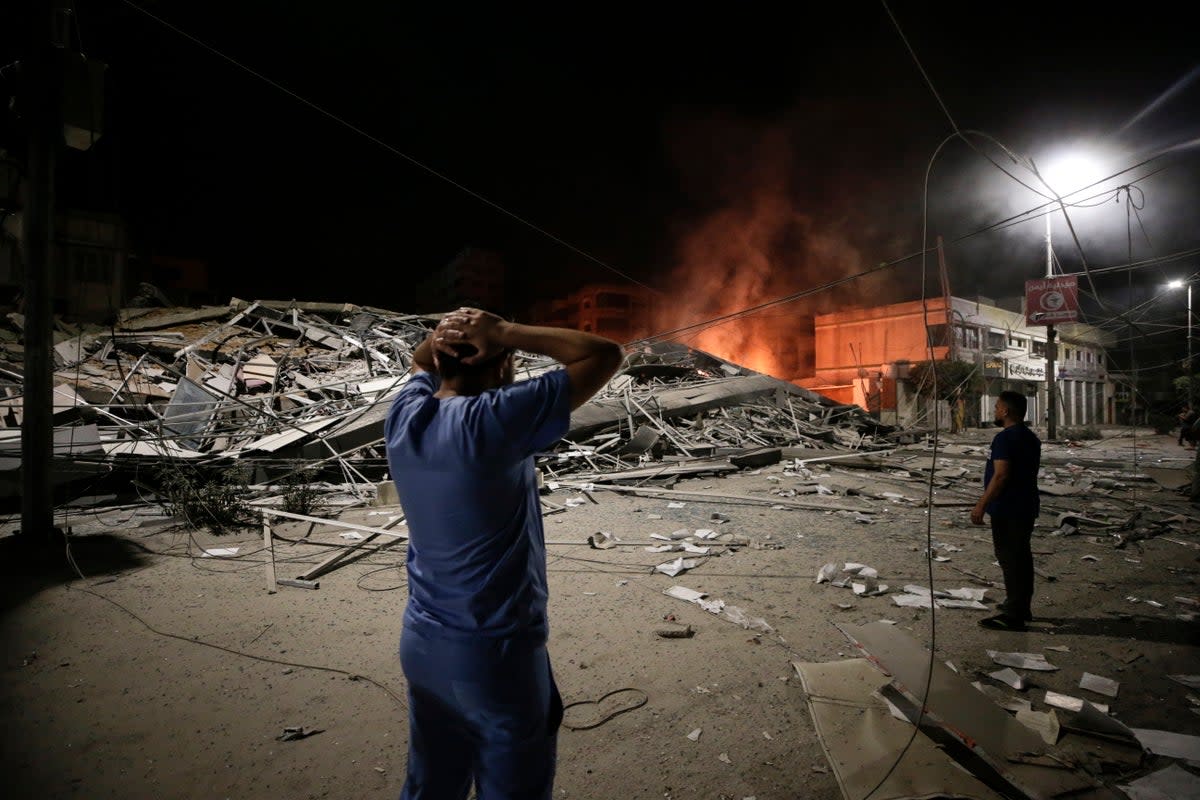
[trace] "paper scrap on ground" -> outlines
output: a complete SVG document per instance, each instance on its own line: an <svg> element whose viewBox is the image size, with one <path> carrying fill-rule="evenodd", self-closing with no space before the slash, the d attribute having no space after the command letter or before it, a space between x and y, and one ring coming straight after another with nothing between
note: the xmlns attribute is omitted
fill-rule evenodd
<svg viewBox="0 0 1200 800"><path fill-rule="evenodd" d="M703 729L698 728L693 730L687 734L687 738L694 742L700 738Z"/></svg>
<svg viewBox="0 0 1200 800"><path fill-rule="evenodd" d="M1160 730L1133 728L1133 733L1144 747L1157 755L1191 761L1200 761L1200 737Z"/></svg>
<svg viewBox="0 0 1200 800"><path fill-rule="evenodd" d="M677 509L685 507L685 503L677 501L672 501L667 504L667 508L673 509Z"/></svg>
<svg viewBox="0 0 1200 800"><path fill-rule="evenodd" d="M352 531L347 531L339 534L340 537L349 540L362 540L364 537L360 534L356 532Z"/></svg>
<svg viewBox="0 0 1200 800"><path fill-rule="evenodd" d="M726 606L722 611L722 616L740 625L744 628L750 630L757 630L766 633L773 632L774 629L761 618L748 616L741 607L733 606Z"/></svg>
<svg viewBox="0 0 1200 800"><path fill-rule="evenodd" d="M915 608L930 608L931 602L939 608L964 608L978 610L986 610L987 606L983 605L978 599L973 599L944 596L951 593L940 591L931 592L925 587L910 584L904 587L905 595L893 595L892 599L897 606ZM968 592L971 590L953 590L959 592Z"/></svg>
<svg viewBox="0 0 1200 800"><path fill-rule="evenodd" d="M1025 679L1011 668L1007 668L988 674L988 677L1005 684L1017 690L1023 690L1026 688Z"/></svg>
<svg viewBox="0 0 1200 800"><path fill-rule="evenodd" d="M996 687L985 685L977 681L971 683L975 688L985 694L999 705L1006 710L1014 712L1024 710L1032 710L1032 705L1028 700L1011 696Z"/></svg>
<svg viewBox="0 0 1200 800"><path fill-rule="evenodd" d="M239 547L232 547L228 548L209 548L204 550L201 557L227 557L235 555L239 551Z"/></svg>
<svg viewBox="0 0 1200 800"><path fill-rule="evenodd" d="M1181 683L1190 689L1200 689L1200 675L1170 675L1166 676L1177 683Z"/></svg>
<svg viewBox="0 0 1200 800"><path fill-rule="evenodd" d="M1054 711L1042 712L1030 710L1018 710L1015 714L1015 719L1022 724L1038 733L1047 744L1056 744L1060 734L1060 724Z"/></svg>
<svg viewBox="0 0 1200 800"><path fill-rule="evenodd" d="M1046 661L1044 656L1040 654L1013 652L1001 652L987 649L988 656L996 663L1005 666L1038 671L1054 671L1059 668Z"/></svg>
<svg viewBox="0 0 1200 800"><path fill-rule="evenodd" d="M1079 685L1080 688L1095 692L1111 698L1117 698L1120 683L1111 679L1095 675L1085 671L1082 676Z"/></svg>
<svg viewBox="0 0 1200 800"><path fill-rule="evenodd" d="M1125 792L1131 800L1188 800L1192 798L1200 797L1200 778L1175 764L1167 767L1133 781L1126 785L1118 784L1118 788Z"/></svg>
<svg viewBox="0 0 1200 800"><path fill-rule="evenodd" d="M1107 705L1093 702L1049 690L1046 690L1044 702L1048 705L1063 709L1076 712L1082 711L1085 702L1089 703L1102 712L1107 713L1109 709Z"/></svg>
<svg viewBox="0 0 1200 800"><path fill-rule="evenodd" d="M663 593L674 598L694 603L707 596L706 593L700 592L681 586L676 585L668 588Z"/></svg>

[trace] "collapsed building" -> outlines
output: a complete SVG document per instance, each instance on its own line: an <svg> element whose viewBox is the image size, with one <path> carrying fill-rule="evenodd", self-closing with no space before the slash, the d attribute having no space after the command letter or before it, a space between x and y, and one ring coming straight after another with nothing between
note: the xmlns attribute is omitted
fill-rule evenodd
<svg viewBox="0 0 1200 800"><path fill-rule="evenodd" d="M382 427L390 400L407 380L413 351L437 322L437 317L346 304L234 299L226 306L124 308L110 327L57 324L53 397L55 497L61 502L80 490L118 492L130 486L154 489L168 472L240 471L247 486L266 486L303 475L306 482L327 485L360 501L370 500L387 479ZM636 470L651 462L690 462L673 472L716 469L761 448L869 450L889 446L902 431L880 424L856 405L840 404L811 391L678 344L646 345L628 354L625 367L593 400L573 414L569 433L542 462L546 475ZM0 494L10 503L18 496L22 413L19 315L9 315L13 326L0 350L6 395L0 420ZM529 376L556 366L549 359L521 353L517 374Z"/></svg>

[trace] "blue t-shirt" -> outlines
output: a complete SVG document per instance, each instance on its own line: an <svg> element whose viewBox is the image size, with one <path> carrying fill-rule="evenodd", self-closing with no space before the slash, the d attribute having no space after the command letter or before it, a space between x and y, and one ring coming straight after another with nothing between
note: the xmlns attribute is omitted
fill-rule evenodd
<svg viewBox="0 0 1200 800"><path fill-rule="evenodd" d="M566 370L558 369L474 397L435 398L440 382L434 373L416 372L393 400L384 426L388 464L409 528L407 566L409 597L404 617L405 626L431 635L460 639L512 636L542 642L547 638L545 542L533 457L565 435L570 421L569 388Z"/></svg>
<svg viewBox="0 0 1200 800"><path fill-rule="evenodd" d="M1001 460L1007 461L1009 477L1000 495L986 506L986 512L993 516L1036 518L1040 511L1040 500L1037 478L1040 467L1040 439L1026 424L1020 423L1005 428L993 438L984 474L984 488L988 486L994 474L994 461Z"/></svg>

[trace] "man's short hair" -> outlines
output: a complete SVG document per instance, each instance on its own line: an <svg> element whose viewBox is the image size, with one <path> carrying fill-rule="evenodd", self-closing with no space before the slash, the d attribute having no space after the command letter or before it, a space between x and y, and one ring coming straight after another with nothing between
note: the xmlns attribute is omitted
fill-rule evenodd
<svg viewBox="0 0 1200 800"><path fill-rule="evenodd" d="M496 363L512 354L512 349L505 349L498 354L481 362L472 364L466 363L462 360L476 354L478 350L474 345L466 344L450 345L457 355L451 355L443 351L437 352L437 373L444 380L455 380L463 376L482 375L492 368Z"/></svg>
<svg viewBox="0 0 1200 800"><path fill-rule="evenodd" d="M1019 421L1024 420L1027 409L1027 398L1022 394L1018 392L1010 390L1006 390L999 393L999 398L1007 407L1012 415Z"/></svg>

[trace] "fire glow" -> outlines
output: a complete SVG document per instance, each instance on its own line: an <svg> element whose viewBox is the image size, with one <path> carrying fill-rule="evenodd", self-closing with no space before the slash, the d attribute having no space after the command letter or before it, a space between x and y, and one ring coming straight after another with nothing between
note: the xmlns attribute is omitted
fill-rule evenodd
<svg viewBox="0 0 1200 800"><path fill-rule="evenodd" d="M678 289L670 306L661 311L657 330L675 330L713 320L713 324L682 332L678 337L681 342L731 362L787 381L803 377L806 363L811 364L811 337L804 319L822 299L817 297L775 304L741 317L736 314L822 284L857 268L859 254L839 237L815 231L812 219L795 211L788 199L777 193L759 192L749 207L726 209L713 214L682 238L672 282Z"/></svg>

